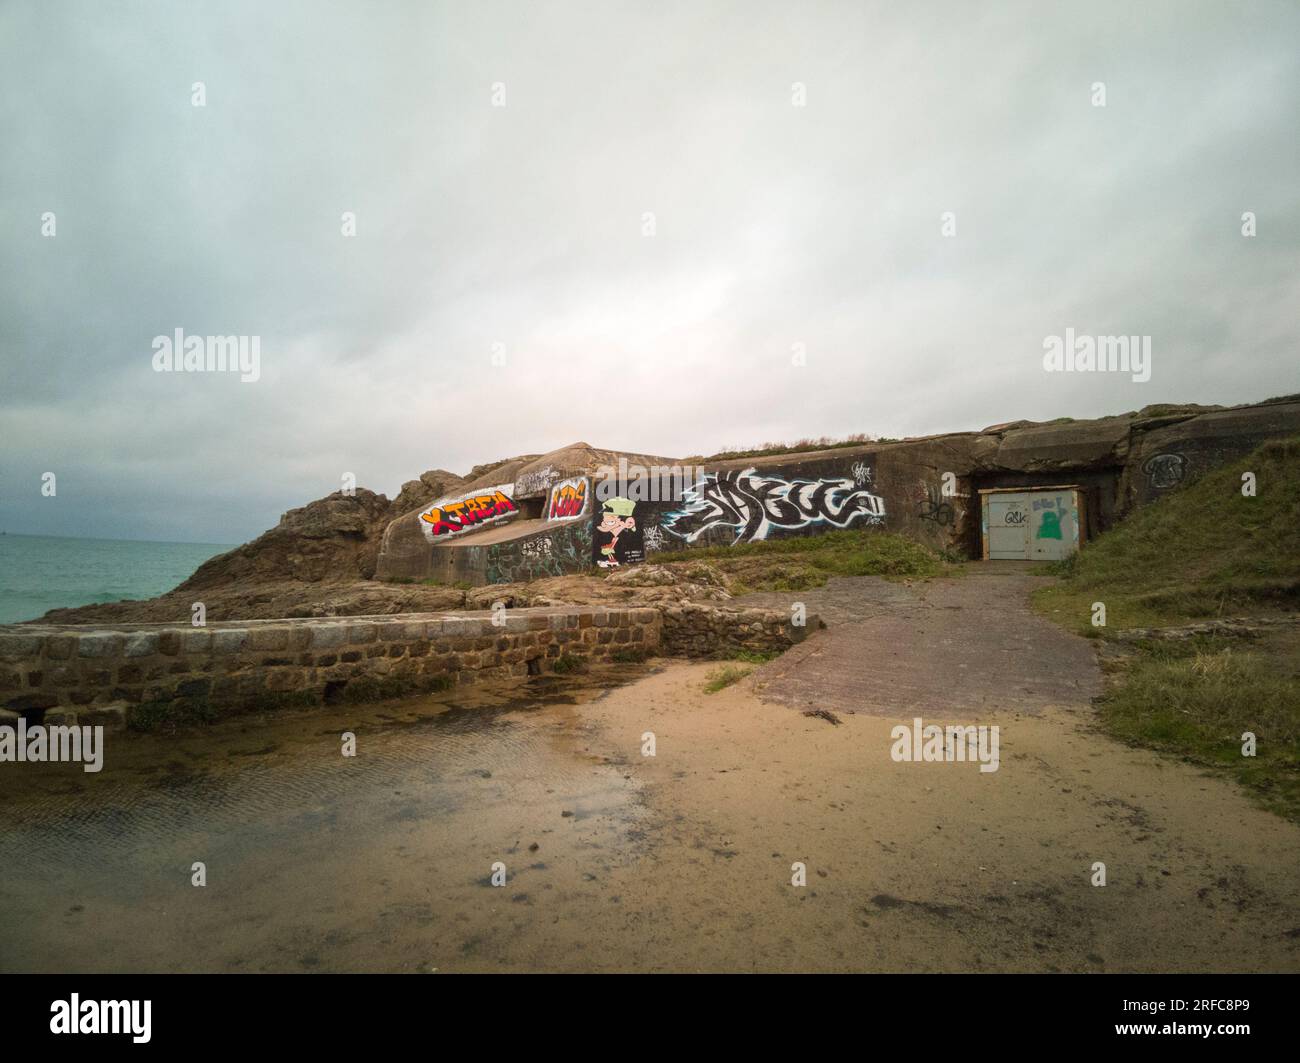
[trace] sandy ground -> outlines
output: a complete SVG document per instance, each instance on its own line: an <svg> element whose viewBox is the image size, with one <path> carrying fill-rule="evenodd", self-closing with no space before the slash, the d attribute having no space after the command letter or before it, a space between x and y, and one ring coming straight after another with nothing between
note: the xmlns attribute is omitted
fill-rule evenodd
<svg viewBox="0 0 1300 1063"><path fill-rule="evenodd" d="M658 914L674 957L649 953L655 967L774 970L1295 971L1300 964L1300 829L1253 806L1232 785L1149 753L1127 749L1095 733L1090 718L1071 710L986 714L978 722L1000 725L1001 766L990 774L969 763L896 763L890 758L892 718L846 715L839 727L755 698L751 679L701 700L696 692L709 667L685 664L619 692L592 708L616 745L634 743L643 728L657 733L657 756L638 769L655 811L656 863L671 875L638 876L627 891L645 911ZM696 937L669 930L671 912L696 911ZM808 887L789 885L794 860L808 864ZM1090 884L1095 861L1106 864L1107 886Z"/></svg>
<svg viewBox="0 0 1300 1063"><path fill-rule="evenodd" d="M700 690L713 665L672 663L606 693L604 676L578 691L558 687L524 703L482 690L460 708L429 701L229 722L196 736L116 738L98 778L52 765L0 789L0 967L5 970L788 971L1176 970L1295 971L1300 965L1300 829L1251 805L1231 784L1100 737L1077 709L989 714L978 721L1001 726L1001 768L981 774L975 764L894 763L889 716L846 715L838 726L755 696L756 676L710 696ZM341 758L339 734L357 732L359 757ZM191 861L207 863L208 886L190 885ZM1090 885L1094 861L1106 862L1108 885ZM791 886L793 862L807 864L807 886ZM493 862L506 864L506 885L490 885ZM656 756L641 756L644 732L655 733Z"/></svg>

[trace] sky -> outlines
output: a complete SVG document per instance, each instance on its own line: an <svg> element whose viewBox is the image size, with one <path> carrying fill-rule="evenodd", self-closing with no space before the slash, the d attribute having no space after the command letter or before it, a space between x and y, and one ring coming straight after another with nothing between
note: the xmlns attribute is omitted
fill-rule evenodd
<svg viewBox="0 0 1300 1063"><path fill-rule="evenodd" d="M973 429L1012 419L1097 416L1164 402L1239 403L1300 391L1296 340L1300 309L1300 4L1171 2L950 3L738 2L81 3L6 0L0 17L0 528L18 533L230 543L252 539L290 509L339 489L345 475L392 498L408 478L576 443L673 456L852 432L894 437ZM1070 328L1077 334L1151 336L1151 374L1046 372L1043 343ZM154 337L184 334L258 337L261 375L155 371Z"/></svg>

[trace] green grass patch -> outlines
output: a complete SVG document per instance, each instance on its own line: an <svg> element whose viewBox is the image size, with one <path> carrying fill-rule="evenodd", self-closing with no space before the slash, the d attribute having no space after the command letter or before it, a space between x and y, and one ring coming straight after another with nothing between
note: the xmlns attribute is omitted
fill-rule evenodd
<svg viewBox="0 0 1300 1063"><path fill-rule="evenodd" d="M728 664L712 671L708 674L704 687L704 693L709 694L714 693L736 683L747 676L752 672L752 668Z"/></svg>
<svg viewBox="0 0 1300 1063"><path fill-rule="evenodd" d="M760 665L770 662L781 654L777 651L756 651L745 649L739 649L732 656L733 660L745 663Z"/></svg>
<svg viewBox="0 0 1300 1063"><path fill-rule="evenodd" d="M1296 671L1295 634L1255 643L1242 639L1205 639L1146 642L1110 676L1109 689L1098 704L1105 730L1124 741L1176 754L1190 761L1229 772L1270 809L1300 821L1300 672ZM1257 743L1255 757L1242 756L1243 733L1254 733Z"/></svg>
<svg viewBox="0 0 1300 1063"><path fill-rule="evenodd" d="M562 675L580 672L584 670L585 663L582 658L575 655L565 653L555 658L552 668L553 673Z"/></svg>
<svg viewBox="0 0 1300 1063"><path fill-rule="evenodd" d="M706 560L728 577L732 594L741 594L756 590L797 591L823 585L830 576L881 576L889 578L928 578L953 572L933 550L903 536L875 531L851 529L820 534L687 550L657 555L656 562L670 564Z"/></svg>

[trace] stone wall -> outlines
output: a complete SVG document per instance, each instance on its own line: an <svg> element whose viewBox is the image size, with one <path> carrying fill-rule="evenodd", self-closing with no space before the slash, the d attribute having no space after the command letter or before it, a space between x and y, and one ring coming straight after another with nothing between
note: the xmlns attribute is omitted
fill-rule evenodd
<svg viewBox="0 0 1300 1063"><path fill-rule="evenodd" d="M808 633L824 626L816 615L807 615L805 625L797 627L792 624L790 614L775 610L754 608L742 609L721 607L695 603L663 607L659 652L665 656L700 658L728 658L740 651L763 653L782 652L806 637Z"/></svg>
<svg viewBox="0 0 1300 1063"><path fill-rule="evenodd" d="M40 719L47 713L76 713L82 723L153 717L208 719L231 712L291 705L397 696L484 678L520 677L554 670L559 657L599 662L658 653L661 628L660 612L649 608L568 607L509 610L494 625L491 611L434 617L418 614L358 618L274 620L214 624L201 628L160 625L122 625L111 630L33 625L0 627L0 704L6 712Z"/></svg>

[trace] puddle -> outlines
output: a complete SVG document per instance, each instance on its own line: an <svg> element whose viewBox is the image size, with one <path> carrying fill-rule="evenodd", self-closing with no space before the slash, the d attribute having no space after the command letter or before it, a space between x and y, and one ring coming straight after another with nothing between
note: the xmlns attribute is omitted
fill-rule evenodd
<svg viewBox="0 0 1300 1063"><path fill-rule="evenodd" d="M103 772L92 776L76 765L7 765L0 773L0 969L8 971L426 970L483 951L543 900L562 915L565 893L635 859L645 811L638 784L583 714L582 706L648 671L631 665L592 676L539 677L523 692L484 685L431 697L224 721L206 730L171 736L108 734ZM343 758L341 734L356 734L357 757ZM207 886L190 884L195 861L206 864ZM505 863L505 886L489 884L496 862Z"/></svg>

